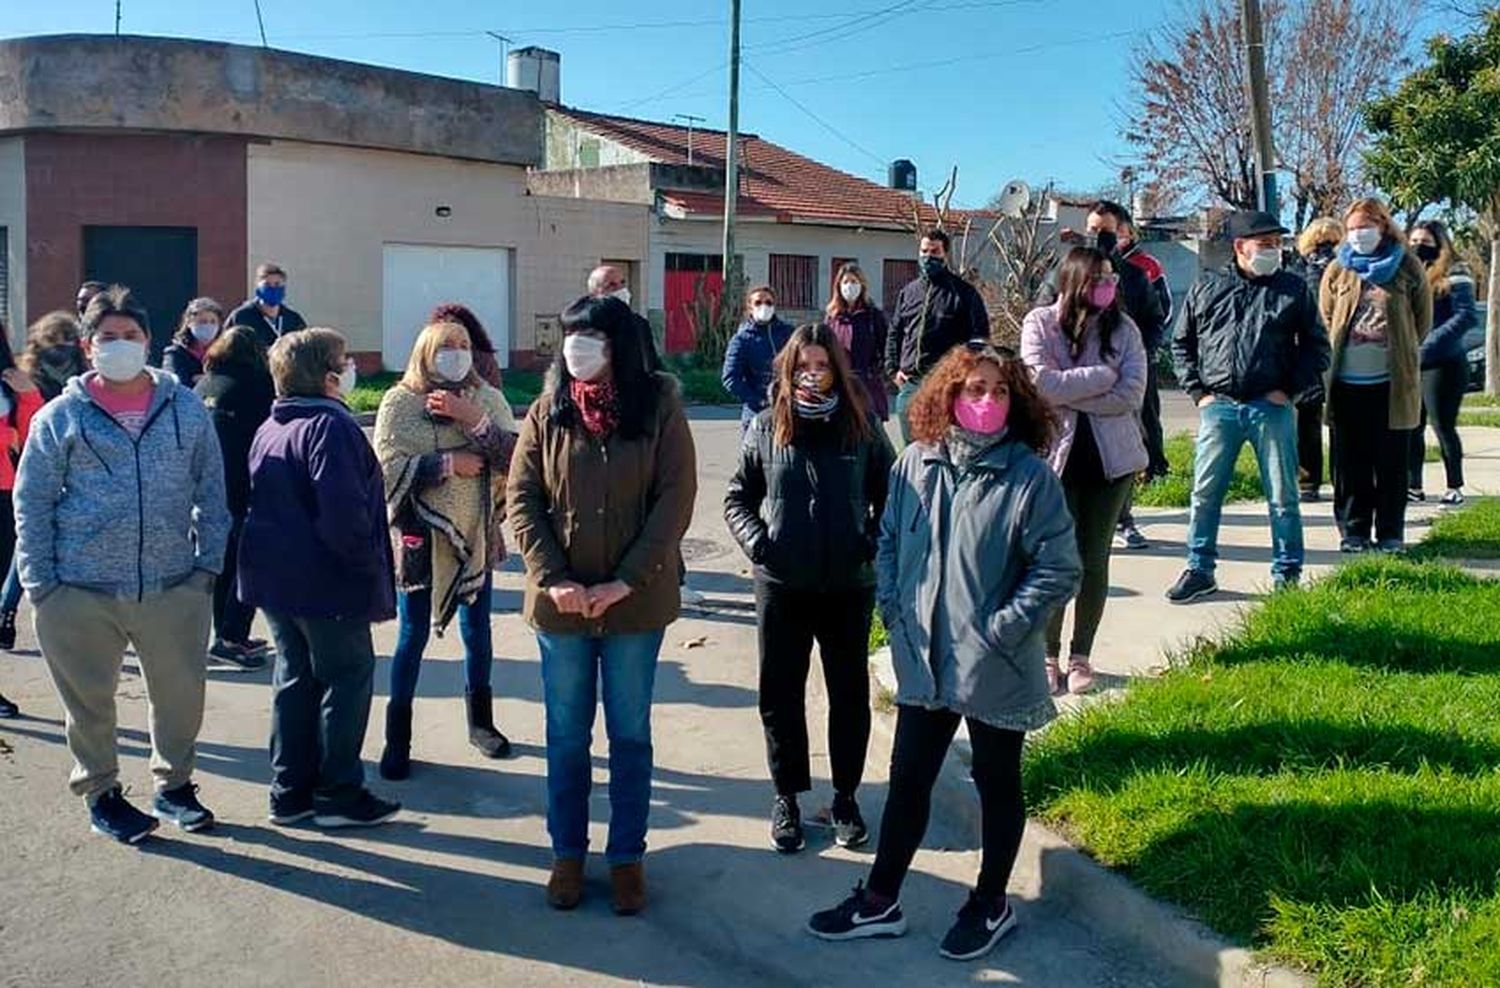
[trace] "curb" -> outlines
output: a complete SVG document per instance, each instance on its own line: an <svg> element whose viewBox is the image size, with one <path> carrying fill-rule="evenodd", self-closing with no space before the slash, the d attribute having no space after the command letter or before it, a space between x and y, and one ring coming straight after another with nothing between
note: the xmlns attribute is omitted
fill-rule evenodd
<svg viewBox="0 0 1500 988"><path fill-rule="evenodd" d="M1145 960L1173 974L1185 984L1218 988L1312 988L1317 982L1308 975L1259 960L1251 950L1232 944L1178 908L1150 897L1117 872L1107 869L1058 834L1033 819L1028 821L1019 859L1034 864L1041 879L1041 893L1104 937L1133 945ZM933 794L937 811L977 836L980 832L980 807L967 771L971 756L967 741L959 737L953 747L958 760L946 760ZM895 692L895 677L888 648L870 654L870 665L878 686Z"/></svg>

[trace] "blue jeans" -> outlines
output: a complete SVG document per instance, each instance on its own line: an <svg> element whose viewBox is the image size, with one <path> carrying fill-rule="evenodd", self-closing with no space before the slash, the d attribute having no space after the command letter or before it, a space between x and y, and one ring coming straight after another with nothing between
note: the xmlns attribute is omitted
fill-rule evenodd
<svg viewBox="0 0 1500 988"><path fill-rule="evenodd" d="M14 613L18 608L23 591L18 572L18 557L13 555L4 583L3 590L0 590L0 612Z"/></svg>
<svg viewBox="0 0 1500 988"><path fill-rule="evenodd" d="M1217 540L1222 506L1239 453L1247 441L1254 448L1269 508L1273 550L1272 573L1280 577L1298 577L1305 557L1299 499L1297 434L1294 409L1289 405L1279 405L1262 399L1243 403L1218 396L1201 411L1195 454L1195 473L1188 533L1189 567L1212 574L1217 561Z"/></svg>
<svg viewBox="0 0 1500 988"><path fill-rule="evenodd" d="M423 655L431 629L432 591L425 589L397 594L399 625L398 638L390 669L390 703L409 705L415 694ZM465 684L467 693L490 687L493 656L492 634L490 621L492 574L487 573L483 587L472 603L458 605L457 622L465 653Z"/></svg>
<svg viewBox="0 0 1500 988"><path fill-rule="evenodd" d="M611 866L639 862L645 851L653 759L650 718L657 659L665 632L656 632L599 638L538 633L545 699L548 806L548 828L556 858L579 859L586 855L588 844L589 805L592 777L590 749L601 673L608 745L610 815L606 859Z"/></svg>
<svg viewBox="0 0 1500 988"><path fill-rule="evenodd" d="M901 437L904 444L910 444L910 428L907 412L909 405L920 389L921 380L909 379L906 383L900 386L894 404L894 411L897 417Z"/></svg>

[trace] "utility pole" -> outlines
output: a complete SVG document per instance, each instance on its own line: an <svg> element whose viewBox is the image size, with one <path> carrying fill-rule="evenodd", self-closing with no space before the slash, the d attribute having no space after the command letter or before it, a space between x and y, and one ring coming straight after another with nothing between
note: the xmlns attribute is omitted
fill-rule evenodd
<svg viewBox="0 0 1500 988"><path fill-rule="evenodd" d="M706 118L690 114L674 114L674 119L682 120L686 123L687 131L687 165L691 167L694 163L694 152L693 133L695 124L705 122Z"/></svg>
<svg viewBox="0 0 1500 988"><path fill-rule="evenodd" d="M115 9L115 35L119 36L121 32L122 0L116 0Z"/></svg>
<svg viewBox="0 0 1500 988"><path fill-rule="evenodd" d="M734 306L728 311L737 313L741 300L737 297L739 274L736 258L735 227L739 180L738 171L738 122L741 0L730 0L729 110L725 149L725 191L722 269L723 283L721 298L721 313L725 306ZM732 291L736 297L729 297Z"/></svg>
<svg viewBox="0 0 1500 988"><path fill-rule="evenodd" d="M1252 130L1255 154L1258 205L1264 211L1278 216L1279 208L1276 185L1272 124L1266 72L1264 32L1260 0L1240 0L1241 24L1244 39Z"/></svg>
<svg viewBox="0 0 1500 988"><path fill-rule="evenodd" d="M500 53L499 86L506 86L506 65L507 47L513 43L512 39L493 31L485 31L485 34L500 43Z"/></svg>

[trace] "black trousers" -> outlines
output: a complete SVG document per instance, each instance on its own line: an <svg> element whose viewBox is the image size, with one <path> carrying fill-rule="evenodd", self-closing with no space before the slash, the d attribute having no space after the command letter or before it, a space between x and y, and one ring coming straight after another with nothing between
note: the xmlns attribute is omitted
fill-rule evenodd
<svg viewBox="0 0 1500 988"><path fill-rule="evenodd" d="M3 490L0 494L0 565L8 572L15 552L17 540L16 535L13 496L13 491ZM1 450L0 455L8 455Z"/></svg>
<svg viewBox="0 0 1500 988"><path fill-rule="evenodd" d="M1354 385L1335 381L1331 395L1333 418L1331 446L1336 520L1343 536L1370 539L1373 528L1376 541L1403 539L1410 430L1391 430L1384 425L1389 419L1390 384Z"/></svg>
<svg viewBox="0 0 1500 988"><path fill-rule="evenodd" d="M1462 443L1457 431L1457 420L1468 383L1467 365L1461 363L1450 363L1422 371L1423 404L1421 424L1413 431L1410 446L1408 486L1413 490L1424 489L1423 476L1426 450L1425 441L1426 426L1431 423L1437 435L1445 471L1446 486L1451 490L1464 486Z"/></svg>
<svg viewBox="0 0 1500 988"><path fill-rule="evenodd" d="M1141 413L1141 426L1148 456L1147 481L1167 475L1169 467L1165 451L1156 355L1148 352L1146 388ZM1133 510L1135 486L1132 482L1128 491L1119 516L1117 529L1121 530L1135 525Z"/></svg>
<svg viewBox="0 0 1500 988"><path fill-rule="evenodd" d="M890 787L880 826L877 854L868 882L869 889L878 895L895 898L925 834L930 815L931 793L961 718L956 712L903 705L899 707L890 775ZM1020 847L1026 816L1021 781L1021 754L1025 733L995 728L970 718L967 722L973 755L972 776L980 795L982 818L982 863L976 891L992 900L1005 892Z"/></svg>
<svg viewBox="0 0 1500 988"><path fill-rule="evenodd" d="M1298 475L1300 489L1304 491L1317 491L1323 483L1324 469L1323 421L1325 405L1322 400L1298 405L1296 409L1298 460L1299 464Z"/></svg>
<svg viewBox="0 0 1500 988"><path fill-rule="evenodd" d="M244 521L244 516L235 516L233 520L232 527L224 558L223 572L215 584L213 604L213 621L215 637L221 641L242 644L248 639L253 620L255 609L238 599L236 577L238 548Z"/></svg>
<svg viewBox="0 0 1500 988"><path fill-rule="evenodd" d="M806 687L814 641L818 643L829 704L828 740L833 786L837 793L853 794L862 780L871 725L868 648L874 596L873 588L838 591L796 590L758 579L755 586L760 654L759 705L771 775L778 795L794 795L811 789L808 730L805 705Z"/></svg>

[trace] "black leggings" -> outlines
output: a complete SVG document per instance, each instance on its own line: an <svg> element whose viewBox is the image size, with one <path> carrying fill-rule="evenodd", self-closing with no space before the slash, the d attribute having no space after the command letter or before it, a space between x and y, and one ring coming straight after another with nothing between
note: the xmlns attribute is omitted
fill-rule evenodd
<svg viewBox="0 0 1500 988"><path fill-rule="evenodd" d="M1324 402L1319 400L1298 405L1296 409L1297 424L1298 466L1299 488L1304 491L1318 491L1324 480L1324 435L1323 430Z"/></svg>
<svg viewBox="0 0 1500 988"><path fill-rule="evenodd" d="M1448 489L1456 489L1464 486L1462 442L1457 431L1457 420L1467 388L1468 378L1467 366L1462 363L1450 363L1422 371L1422 417L1418 428L1412 432L1409 461L1409 488L1422 491L1426 448L1425 443L1426 425L1431 423L1438 437Z"/></svg>
<svg viewBox="0 0 1500 988"><path fill-rule="evenodd" d="M895 899L928 826L932 791L961 718L956 712L900 705L891 767L889 793L881 821L877 855L868 880L870 892ZM973 755L971 773L980 795L982 818L982 863L976 891L991 900L1004 894L1020 847L1026 816L1021 781L1021 754L1025 733L996 728L969 718L967 722Z"/></svg>

